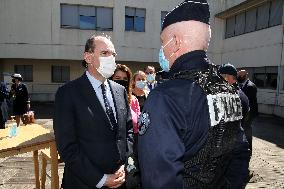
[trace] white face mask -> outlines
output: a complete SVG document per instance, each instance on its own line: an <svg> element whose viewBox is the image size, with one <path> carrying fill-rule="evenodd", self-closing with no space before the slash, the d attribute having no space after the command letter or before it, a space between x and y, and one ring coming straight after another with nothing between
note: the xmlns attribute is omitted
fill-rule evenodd
<svg viewBox="0 0 284 189"><path fill-rule="evenodd" d="M97 67L97 70L103 77L107 79L108 78L112 76L113 75L116 68L115 57L113 56L110 56L106 57L99 57L100 65L98 69Z"/></svg>

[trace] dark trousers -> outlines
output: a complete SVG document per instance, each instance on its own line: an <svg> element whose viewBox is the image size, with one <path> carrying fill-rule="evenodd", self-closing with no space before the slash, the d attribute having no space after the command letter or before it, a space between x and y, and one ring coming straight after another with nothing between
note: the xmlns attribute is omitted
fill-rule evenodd
<svg viewBox="0 0 284 189"><path fill-rule="evenodd" d="M255 116L249 114L246 119L244 128L244 132L249 144L249 148L251 152L252 155L252 125L255 118Z"/></svg>
<svg viewBox="0 0 284 189"><path fill-rule="evenodd" d="M2 111L0 107L0 129L5 129L5 120L4 122ZM1 104L0 103L0 105L1 105Z"/></svg>

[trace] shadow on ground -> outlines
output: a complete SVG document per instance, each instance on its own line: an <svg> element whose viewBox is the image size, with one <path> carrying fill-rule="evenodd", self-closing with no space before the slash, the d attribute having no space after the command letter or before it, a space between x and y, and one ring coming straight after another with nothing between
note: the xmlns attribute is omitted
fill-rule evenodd
<svg viewBox="0 0 284 189"><path fill-rule="evenodd" d="M284 120L283 118L275 117L275 116L260 114L255 120L253 126L253 136L264 140L275 144L276 145L281 148L284 149Z"/></svg>

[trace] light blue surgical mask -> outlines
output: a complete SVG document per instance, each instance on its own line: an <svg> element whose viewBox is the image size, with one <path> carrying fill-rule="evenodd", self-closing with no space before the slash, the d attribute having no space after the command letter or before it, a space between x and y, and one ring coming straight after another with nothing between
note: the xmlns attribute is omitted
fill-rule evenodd
<svg viewBox="0 0 284 189"><path fill-rule="evenodd" d="M165 57L163 50L163 48L161 48L159 54L159 61L160 67L161 67L163 71L168 72L169 72L170 68L169 67L169 62Z"/></svg>
<svg viewBox="0 0 284 189"><path fill-rule="evenodd" d="M153 74L148 74L147 76L147 80L150 84L151 83L155 80L155 75Z"/></svg>
<svg viewBox="0 0 284 189"><path fill-rule="evenodd" d="M169 72L170 68L169 61L165 58L164 51L163 49L174 39L172 38L163 46L161 46L161 48L159 52L159 61L160 67L161 67L163 71L168 72ZM170 56L171 57L174 53Z"/></svg>
<svg viewBox="0 0 284 189"><path fill-rule="evenodd" d="M136 81L135 86L140 89L144 89L146 85L146 82L144 81Z"/></svg>

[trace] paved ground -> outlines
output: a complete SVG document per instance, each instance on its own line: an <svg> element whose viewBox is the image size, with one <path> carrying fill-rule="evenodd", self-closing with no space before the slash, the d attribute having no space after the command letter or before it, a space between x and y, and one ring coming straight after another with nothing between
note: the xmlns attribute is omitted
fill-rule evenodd
<svg viewBox="0 0 284 189"><path fill-rule="evenodd" d="M261 115L254 123L253 154L250 167L254 174L254 175L245 189L257 189L261 188L274 189L279 189L284 188L284 119L277 118L265 115ZM33 167L32 157L31 152L23 155L2 159L0 159L0 189L30 189L35 188L34 182ZM52 124L52 120L48 119L39 119L37 121L46 127L50 128ZM60 174L60 179L61 181L64 165L60 164L59 170ZM46 189L50 188L50 179L47 179ZM50 175L50 167L47 168Z"/></svg>
<svg viewBox="0 0 284 189"><path fill-rule="evenodd" d="M253 142L253 154L250 166L254 173L253 177L247 185L247 189L257 189L261 188L278 189L284 189L284 119L281 119L265 115L261 115L254 123L253 131L254 135Z"/></svg>

